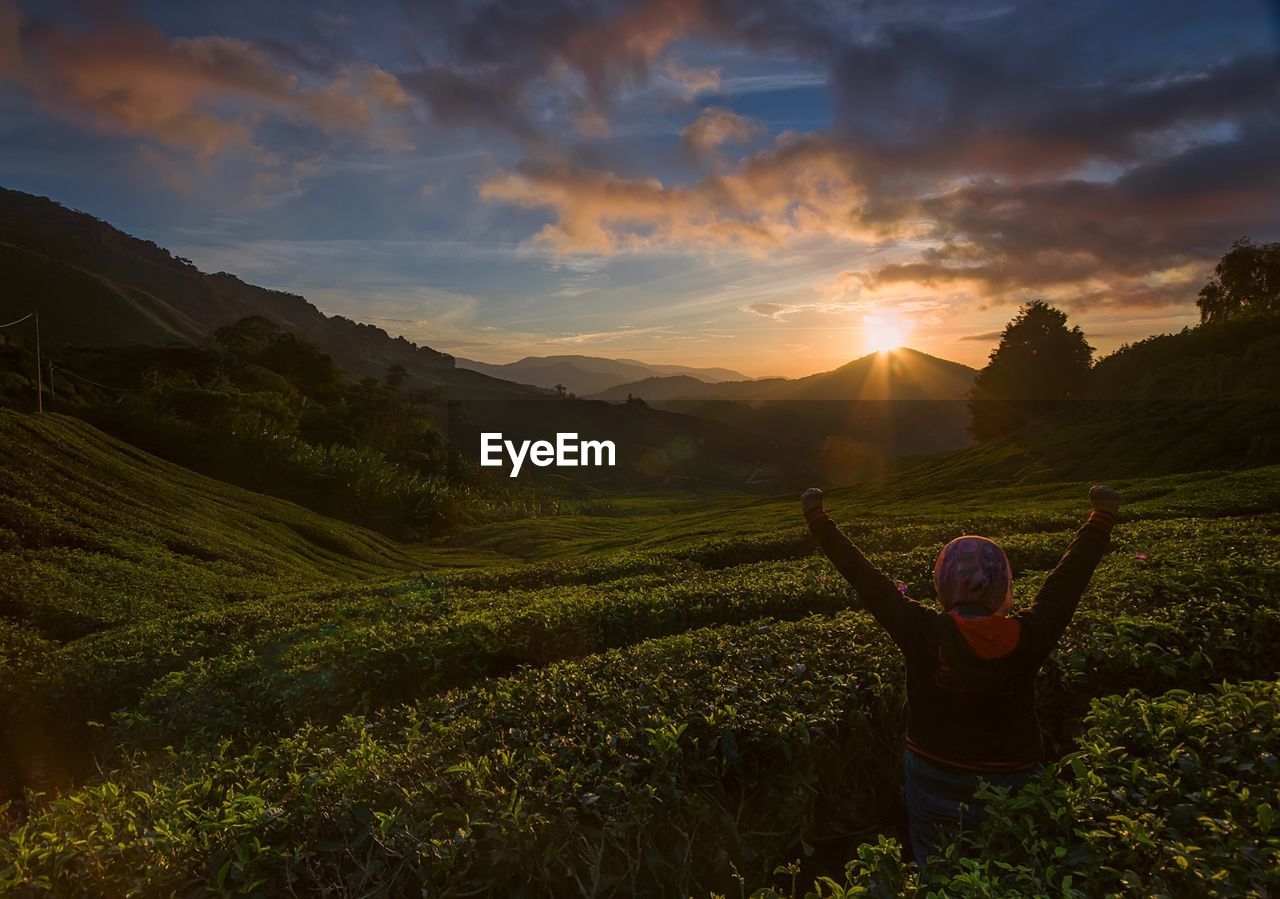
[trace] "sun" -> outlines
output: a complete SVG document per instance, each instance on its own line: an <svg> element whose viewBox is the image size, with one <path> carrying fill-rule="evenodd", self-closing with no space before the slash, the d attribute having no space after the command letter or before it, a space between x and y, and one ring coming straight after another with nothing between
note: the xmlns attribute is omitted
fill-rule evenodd
<svg viewBox="0 0 1280 899"><path fill-rule="evenodd" d="M885 352L903 346L910 332L910 324L901 317L879 314L864 317L862 333L865 346L868 352Z"/></svg>

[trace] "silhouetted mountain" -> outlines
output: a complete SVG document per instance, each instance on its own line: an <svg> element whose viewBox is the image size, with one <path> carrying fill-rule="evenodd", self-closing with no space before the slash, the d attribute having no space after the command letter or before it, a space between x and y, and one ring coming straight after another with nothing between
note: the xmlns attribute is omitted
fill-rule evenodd
<svg viewBox="0 0 1280 899"><path fill-rule="evenodd" d="M382 376L394 363L404 367L415 387L438 387L449 399L530 396L534 391L456 367L451 356L341 316L327 316L301 296L251 285L228 273L209 274L151 242L135 238L102 221L42 197L0 188L0 266L7 288L0 295L0 315L15 318L35 308L40 309L42 334L48 345L96 346L190 344L206 339L217 328L256 314L311 341L332 355L347 371L360 376Z"/></svg>
<svg viewBox="0 0 1280 899"><path fill-rule="evenodd" d="M629 359L615 359L578 355L557 355L544 357L527 357L516 362L504 364L490 364L462 358L457 359L458 367L475 370L494 377L550 389L560 384L569 392L581 395L599 393L619 384L647 378L674 375L690 376L700 382L712 383L721 381L748 380L744 374L724 368L701 368L685 366L651 364Z"/></svg>
<svg viewBox="0 0 1280 899"><path fill-rule="evenodd" d="M350 375L384 378L393 365L403 366L405 392L438 387L441 400L451 401L439 414L447 440L470 460L478 457L480 432L499 431L519 441L553 436L559 431L580 433L584 439L615 441L619 450L616 469L581 473L596 482L624 485L678 476L757 486L795 472L793 451L778 441L762 439L721 422L635 405L624 407L559 397L546 389L518 384L455 366L453 357L339 316L327 316L300 296L250 285L228 273L207 274L155 244L131 236L87 214L72 211L48 199L0 188L0 274L7 288L0 296L0 322L38 308L46 354L57 357L62 375L91 377L78 369L88 367L113 387L137 394L148 389L137 359L148 358L173 375L179 366L165 356L203 346L206 356L217 328L258 317L323 349ZM13 366L5 394L14 408L24 408L33 364L23 344L8 346ZM636 362L567 357L550 363L617 366L632 374L655 370ZM66 386L60 405L75 412ZM174 450L175 460L190 465L192 460ZM8 336L22 342L27 336L14 331ZM316 436L316 446L331 442Z"/></svg>
<svg viewBox="0 0 1280 899"><path fill-rule="evenodd" d="M614 402L625 400L628 395L641 398L652 405L673 401L708 400L754 401L883 400L955 400L966 398L976 372L973 368L910 349L905 348L864 356L834 370L796 379L768 378L750 381L740 380L710 384L687 376L653 377L622 384L596 394L590 398Z"/></svg>
<svg viewBox="0 0 1280 899"><path fill-rule="evenodd" d="M714 420L755 435L760 440L781 441L791 448L793 462L802 469L819 471L828 484L852 483L890 471L896 458L953 451L969 446L967 395L976 373L972 368L907 348L866 355L836 369L797 379L776 378L708 384L686 376L656 377L619 385L592 398L616 402L631 396L658 408Z"/></svg>

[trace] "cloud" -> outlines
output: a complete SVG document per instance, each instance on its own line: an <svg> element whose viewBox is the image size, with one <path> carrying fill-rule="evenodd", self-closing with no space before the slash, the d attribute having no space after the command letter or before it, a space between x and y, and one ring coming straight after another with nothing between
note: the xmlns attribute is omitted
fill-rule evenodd
<svg viewBox="0 0 1280 899"><path fill-rule="evenodd" d="M764 130L761 123L722 107L708 107L699 114L697 119L681 131L681 139L686 152L693 158L701 158L717 150L726 143L748 143Z"/></svg>
<svg viewBox="0 0 1280 899"><path fill-rule="evenodd" d="M22 16L14 0L0 0L0 78L13 77L22 70L21 33Z"/></svg>
<svg viewBox="0 0 1280 899"><path fill-rule="evenodd" d="M1008 39L1037 14L1028 6L992 8L981 25L924 16L867 29L838 26L840 6L802 5L785 24L778 4L760 0L748 10L701 4L639 4L666 24L638 58L650 62L676 26L751 48L788 47L826 65L835 114L831 130L778 136L773 146L729 160L724 150L753 138L752 121L725 107L710 107L680 133L687 156L712 170L692 183L613 171L599 156L587 163L545 154L483 183L482 198L550 212L551 220L535 239L558 254L619 252L666 247L692 253L737 246L757 253L795 250L816 240L918 246L914 260L888 262L858 273L858 284L872 295L958 291L980 304L1011 304L1036 294L1080 308L1101 305L1162 306L1189 302L1208 265L1243 231L1273 235L1280 225L1275 103L1280 91L1274 58L1245 48L1233 55L1142 58L1120 71L1099 74L1109 63L1051 45L1038 36L1018 44ZM767 318L791 314L768 305ZM1054 35L1078 27L1067 20Z"/></svg>
<svg viewBox="0 0 1280 899"><path fill-rule="evenodd" d="M838 315L867 310L867 305L860 302L841 302L785 303L756 302L741 307L743 311L778 321L785 321L791 316L801 313L809 312L827 315Z"/></svg>
<svg viewBox="0 0 1280 899"><path fill-rule="evenodd" d="M207 167L229 155L251 160L258 192L292 195L334 144L396 149L472 128L495 140L495 168L478 181L482 200L530 211L502 223L503 241L537 229L525 253L546 254L565 267L638 250L690 255L746 250L758 260L849 252L850 268L819 302L896 301L936 296L982 308L1038 296L1075 306L1188 304L1210 263L1240 233L1280 237L1278 73L1270 40L1251 36L1247 3L1200 12L1142 0L1122 7L1091 0L1065 7L1022 2L851 4L830 0L493 0L399 5L395 47L356 43L349 24L309 12L265 40L213 34L178 38L128 18L91 18L82 30L38 19L24 22L12 0L0 0L0 77L17 78L43 106L91 130L135 137L168 183L189 183L192 157ZM831 121L815 131L764 135L785 98L761 94L744 103L738 92L811 89L825 82ZM775 320L816 308L816 303L750 303L740 296L731 305ZM694 97L718 94L693 120ZM361 60L381 50L385 67Z"/></svg>
<svg viewBox="0 0 1280 899"><path fill-rule="evenodd" d="M1101 305L1163 306L1190 302L1212 263L1241 232L1263 233L1275 228L1280 192L1280 173L1273 161L1280 156L1280 120L1273 119L1244 127L1234 139L1191 147L1178 154L1136 166L1113 180L1101 182L1066 179L1023 185L990 180L960 187L920 202L921 212L933 222L933 246L918 261L888 265L863 277L869 290L893 283L932 288L949 283L968 282L983 295L1013 302L1038 293L1080 308Z"/></svg>
<svg viewBox="0 0 1280 899"><path fill-rule="evenodd" d="M552 0L533 4L522 0L489 0L480 3L406 5L404 10L416 27L415 41L424 48L422 66L402 75L406 83L424 98L436 119L445 125L497 126L530 141L554 132L563 121L536 121L540 117L563 115L584 134L605 135L608 130L605 114L619 91L648 83L655 69L685 98L715 89L720 78L716 69L688 67L665 53L676 40L706 27L712 20L713 0L639 0L630 3L611 0Z"/></svg>
<svg viewBox="0 0 1280 899"><path fill-rule="evenodd" d="M498 127L529 139L536 137L537 131L524 109L521 83L497 72L464 75L446 66L430 65L401 75L401 80L406 88L422 99L437 122L448 127L476 124Z"/></svg>
<svg viewBox="0 0 1280 899"><path fill-rule="evenodd" d="M687 66L674 59L668 59L664 68L666 77L678 87L683 95L688 98L693 98L701 94L714 92L720 89L722 81L720 68L711 67L700 68Z"/></svg>
<svg viewBox="0 0 1280 899"><path fill-rule="evenodd" d="M366 136L374 144L406 145L405 139L381 123L383 115L405 111L410 101L394 76L374 65L347 64L327 83L310 84L278 65L271 54L243 39L223 36L169 37L153 25L108 19L75 31L53 22L33 19L20 25L16 64L12 62L13 48L6 50L5 73L20 80L43 106L62 116L99 131L131 136L205 161L233 150L247 151L259 164L274 164L275 156L255 142L255 133L266 117L277 116L326 131ZM0 18L7 34L14 8L9 4Z"/></svg>
<svg viewBox="0 0 1280 899"><path fill-rule="evenodd" d="M835 102L836 130L858 150L868 166L898 177L907 174L934 176L988 172L1023 178L1068 173L1092 162L1126 163L1155 157L1194 136L1194 128L1243 119L1276 103L1278 74L1272 54L1250 53L1212 63L1104 79L1081 77L1084 72L1056 72L1047 61L992 46L1002 32L974 36L919 23L886 29L868 41L843 48L833 66L830 83Z"/></svg>
<svg viewBox="0 0 1280 899"><path fill-rule="evenodd" d="M780 320L788 313L794 311L797 307L786 304L782 304L761 302L746 305L742 309L760 316L776 320Z"/></svg>
<svg viewBox="0 0 1280 899"><path fill-rule="evenodd" d="M688 249L742 248L755 252L780 247L798 238L829 234L852 240L861 236L856 211L863 197L859 182L844 156L823 136L786 135L770 148L750 156L691 185L669 185L656 178L627 178L611 172L577 166L565 160L531 161L490 178L481 186L480 197L533 209L548 208L556 218L534 238L558 253L603 253L666 246Z"/></svg>

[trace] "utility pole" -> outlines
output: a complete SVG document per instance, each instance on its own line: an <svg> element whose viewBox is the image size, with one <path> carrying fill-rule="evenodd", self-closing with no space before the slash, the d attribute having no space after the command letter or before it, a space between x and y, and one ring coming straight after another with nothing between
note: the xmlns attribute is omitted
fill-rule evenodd
<svg viewBox="0 0 1280 899"><path fill-rule="evenodd" d="M43 377L41 357L41 349L38 311L35 311L35 320L36 353L37 385L37 414L43 413Z"/></svg>

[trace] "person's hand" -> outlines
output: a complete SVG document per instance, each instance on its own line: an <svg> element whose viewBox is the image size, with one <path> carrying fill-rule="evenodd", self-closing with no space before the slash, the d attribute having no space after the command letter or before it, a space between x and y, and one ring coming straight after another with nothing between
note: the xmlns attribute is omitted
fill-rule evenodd
<svg viewBox="0 0 1280 899"><path fill-rule="evenodd" d="M1118 516L1121 499L1120 494L1109 485L1101 484L1091 487L1089 494L1092 510L1106 512L1113 516Z"/></svg>
<svg viewBox="0 0 1280 899"><path fill-rule="evenodd" d="M807 520L811 520L823 512L823 491L818 488L808 488L801 496L801 505L804 515Z"/></svg>

